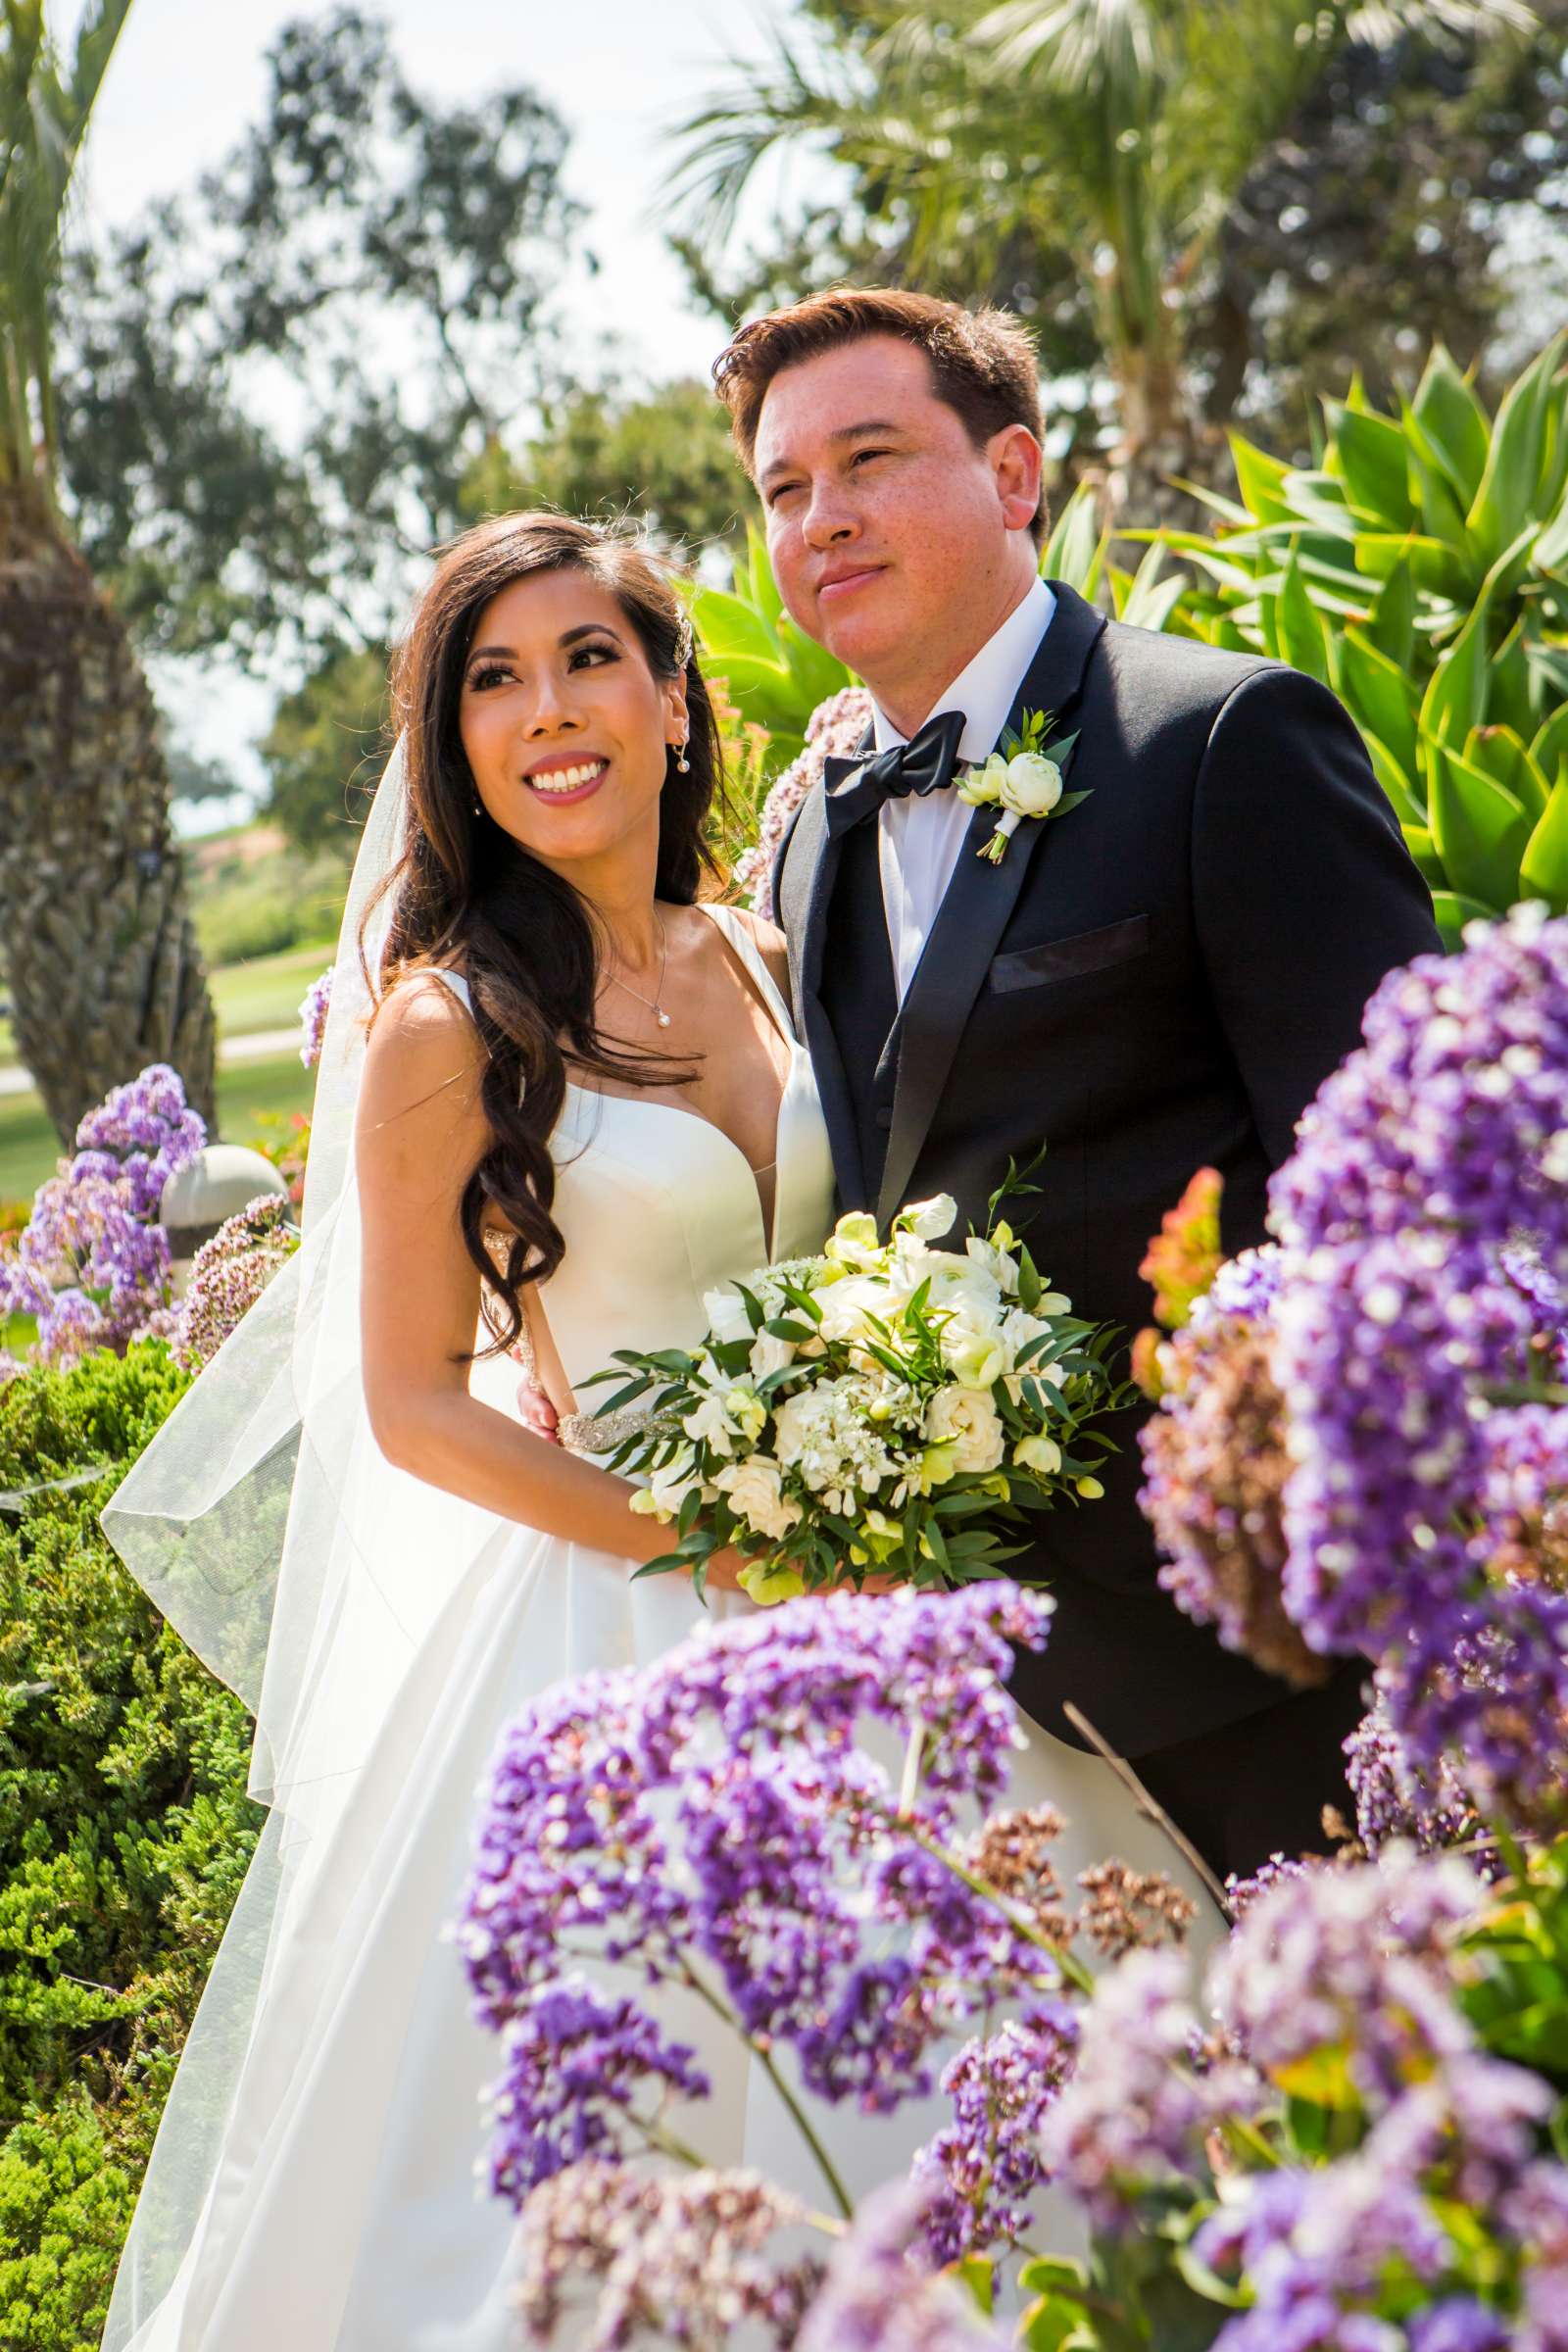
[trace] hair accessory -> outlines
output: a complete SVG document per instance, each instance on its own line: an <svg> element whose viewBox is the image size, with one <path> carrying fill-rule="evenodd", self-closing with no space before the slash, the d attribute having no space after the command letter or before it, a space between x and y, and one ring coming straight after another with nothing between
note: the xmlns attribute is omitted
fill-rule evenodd
<svg viewBox="0 0 1568 2352"><path fill-rule="evenodd" d="M677 630L675 653L676 666L683 672L691 661L694 645L693 625L689 614L682 611Z"/></svg>

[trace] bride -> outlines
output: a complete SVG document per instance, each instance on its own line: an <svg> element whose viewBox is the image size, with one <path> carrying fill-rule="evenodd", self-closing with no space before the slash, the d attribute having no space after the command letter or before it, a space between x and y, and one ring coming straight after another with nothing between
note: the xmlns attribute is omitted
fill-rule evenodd
<svg viewBox="0 0 1568 2352"><path fill-rule="evenodd" d="M576 1389L620 1348L692 1347L706 1327L703 1294L765 1261L817 1250L833 1218L831 1164L808 1057L792 1030L778 935L698 892L713 875L704 840L720 771L717 730L681 604L659 566L622 537L551 514L493 519L447 550L419 605L393 678L401 740L367 828L346 911L316 1105L302 1247L171 1418L105 1513L109 1536L176 1628L257 1712L252 1788L270 1813L181 2061L118 2278L104 2341L108 2352L494 2352L514 2344L514 2214L477 2184L495 2045L470 2019L462 1968L446 1934L467 1868L475 1790L502 1726L529 1696L564 1677L653 1658L705 1618L685 1581L632 1575L668 1542L601 1461L616 1432L580 1411ZM1036 1734L1014 1779L1014 1802L1055 1801L1073 1822L1059 1858L1069 1871L1113 1849L1145 1869L1171 1862L1102 1766ZM779 2112L703 2012L678 2019L720 2090L680 2125L708 2160L796 2174ZM859 2188L901 2168L934 2118L837 2115L826 2126ZM558 1445L518 1405L519 1356L559 1415ZM737 1608L737 1559L710 1568L713 1610Z"/></svg>

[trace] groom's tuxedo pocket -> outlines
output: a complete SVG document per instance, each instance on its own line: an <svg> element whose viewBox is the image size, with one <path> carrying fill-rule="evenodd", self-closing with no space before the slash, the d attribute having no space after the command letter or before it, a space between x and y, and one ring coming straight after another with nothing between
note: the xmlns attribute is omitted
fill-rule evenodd
<svg viewBox="0 0 1568 2352"><path fill-rule="evenodd" d="M1146 953L1150 943L1150 917L1139 913L1116 923L1055 941L1000 955L992 960L987 986L994 993L1007 993L1093 973Z"/></svg>

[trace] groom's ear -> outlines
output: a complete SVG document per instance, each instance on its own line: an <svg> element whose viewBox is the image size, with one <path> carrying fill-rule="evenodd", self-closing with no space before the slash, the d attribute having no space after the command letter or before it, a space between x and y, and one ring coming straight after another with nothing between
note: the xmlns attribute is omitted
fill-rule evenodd
<svg viewBox="0 0 1568 2352"><path fill-rule="evenodd" d="M1025 531L1032 526L1041 507L1043 492L1043 451L1034 434L1024 424L1015 422L1003 427L989 438L986 448L1006 528Z"/></svg>

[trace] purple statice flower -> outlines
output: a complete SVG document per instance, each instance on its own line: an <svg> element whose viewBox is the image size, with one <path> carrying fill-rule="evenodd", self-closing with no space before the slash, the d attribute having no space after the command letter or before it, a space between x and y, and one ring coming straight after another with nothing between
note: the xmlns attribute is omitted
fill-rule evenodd
<svg viewBox="0 0 1568 2352"><path fill-rule="evenodd" d="M1476 1914L1484 1892L1474 1873L1456 1856L1422 1857L1396 1845L1376 1865L1316 1870L1279 1883L1250 1901L1229 1938L1212 1952L1204 1988L1222 2029L1261 2072L1277 2080L1318 2052L1342 2050L1360 2095L1373 2107L1387 2106L1415 2075L1471 2046L1470 2029L1450 1996L1446 1957L1451 1933Z"/></svg>
<svg viewBox="0 0 1568 2352"><path fill-rule="evenodd" d="M576 2282L584 2277L601 2282L590 2332L571 2337L583 2352L621 2352L629 2345L681 2345L702 2352L721 2352L742 2326L781 2352L794 2342L824 2267L813 2254L779 2260L768 2251L775 2232L800 2226L808 2218L799 2203L750 2171L702 2169L678 2178L589 2160L558 2172L527 2198L520 2219L517 2306L532 2342L549 2343L568 2310L578 2319Z"/></svg>
<svg viewBox="0 0 1568 2352"><path fill-rule="evenodd" d="M960 1807L993 1808L1020 1735L1003 1683L1013 1643L1041 1639L1051 1603L999 1581L951 1594L815 1597L706 1629L647 1667L585 1677L540 1694L507 1731L496 1753L457 1936L482 2023L501 2032L564 1967L602 1959L634 1967L648 1984L707 1973L754 2042L792 2046L809 2088L882 2112L930 2085L932 2045L1000 1999L1055 1987L1060 1972L1026 1921L973 1891L928 1848L955 1829ZM869 1718L920 1736L921 1773L907 1811L890 1775L855 1736Z"/></svg>
<svg viewBox="0 0 1568 2352"><path fill-rule="evenodd" d="M1522 2317L1512 2341L1518 2352L1568 2352L1568 2168L1553 2160L1539 2159L1527 2167L1498 2209L1502 2229L1522 2254L1521 2288Z"/></svg>
<svg viewBox="0 0 1568 2352"><path fill-rule="evenodd" d="M308 1070L316 1067L320 1059L330 1003L334 967L329 966L311 985L298 1009L302 1033L299 1052L302 1064Z"/></svg>
<svg viewBox="0 0 1568 2352"><path fill-rule="evenodd" d="M1431 1852L1468 1840L1477 1835L1479 1823L1449 1764L1440 1756L1434 1768L1418 1765L1392 1721L1381 1678L1374 1678L1374 1703L1345 1743L1348 1783L1355 1800L1357 1837L1373 1857L1396 1839L1414 1844L1418 1851Z"/></svg>
<svg viewBox="0 0 1568 2352"><path fill-rule="evenodd" d="M169 1064L150 1064L134 1080L112 1089L101 1104L82 1118L76 1132L73 1174L93 1172L111 1179L118 1177L128 1186L125 1206L137 1218L156 1218L166 1179L202 1151L208 1138L204 1121L187 1102L180 1077Z"/></svg>
<svg viewBox="0 0 1568 2352"><path fill-rule="evenodd" d="M1508 2322L1501 2313L1468 2295L1446 2296L1426 2310L1412 2315L1407 2327L1409 2352L1503 2352L1514 2341Z"/></svg>
<svg viewBox="0 0 1568 2352"><path fill-rule="evenodd" d="M1119 2233L1133 2225L1135 2199L1142 2190L1191 2174L1200 2162L1203 2135L1222 2115L1256 2111L1258 2085L1248 2068L1222 2058L1200 2076L1188 2063L1200 2027L1189 1996L1187 1964L1182 1952L1163 1947L1134 1951L1101 1977L1082 2016L1076 2065L1041 2119L1040 2147L1046 2174L1073 2189L1099 2229Z"/></svg>
<svg viewBox="0 0 1568 2352"><path fill-rule="evenodd" d="M38 1322L35 1360L66 1367L99 1347L122 1352L134 1339L171 1331L171 1250L157 1218L164 1183L205 1144L205 1124L186 1103L177 1074L159 1063L112 1094L77 1126L76 1151L36 1193L28 1222L0 1254L0 1310L31 1314Z"/></svg>
<svg viewBox="0 0 1568 2352"><path fill-rule="evenodd" d="M697 2099L710 2096L711 2085L690 2047L667 2038L647 2012L629 1997L610 1995L579 1972L533 1986L518 2000L502 2032L503 2072L485 2093L491 2121L490 2186L519 2208L534 2187L571 2164L607 2154L624 2159L650 2144L663 2102L672 2094Z"/></svg>
<svg viewBox="0 0 1568 2352"><path fill-rule="evenodd" d="M1208 1290L1194 1302L1188 1322L1159 1348L1159 1407L1139 1435L1147 1481L1139 1499L1164 1554L1158 1581L1187 1615L1213 1627L1221 1643L1302 1688L1325 1681L1329 1669L1303 1639L1285 1606L1282 1585L1287 1556L1283 1499L1292 1472L1284 1399L1274 1374L1272 1322L1282 1276L1279 1250L1250 1250L1221 1266Z"/></svg>
<svg viewBox="0 0 1568 2352"><path fill-rule="evenodd" d="M873 716L870 693L859 685L850 685L816 707L806 726L806 749L775 778L761 808L757 842L737 860L733 878L738 889L751 892L751 906L764 920L774 920L771 887L772 869L790 820L810 790L822 782L827 757L854 758Z"/></svg>
<svg viewBox="0 0 1568 2352"><path fill-rule="evenodd" d="M1498 1476L1498 1455L1514 1446L1498 1397L1539 1384L1561 1357L1568 1244L1568 924L1526 906L1496 925L1471 924L1460 956L1425 956L1386 978L1367 1009L1363 1045L1322 1088L1300 1123L1297 1150L1271 1183L1270 1223L1292 1258L1274 1312L1274 1368L1286 1401L1294 1469L1284 1495L1285 1607L1317 1651L1363 1651L1387 1665L1391 1715L1418 1763L1430 1767L1446 1745L1464 1749L1485 1718L1489 1783L1523 1817L1552 1800L1563 1767L1562 1720L1568 1708L1568 1592L1540 1584L1529 1607L1501 1598L1518 1552L1518 1485ZM1562 1459L1562 1441L1539 1425L1531 1436ZM1487 1635L1499 1611L1509 1622L1497 1641Z"/></svg>
<svg viewBox="0 0 1568 2352"><path fill-rule="evenodd" d="M520 1999L573 1957L634 1958L652 1984L677 1967L676 1948L691 1933L690 1909L655 1800L659 1781L645 1772L639 1752L637 1713L644 1678L635 1670L590 1674L554 1687L526 1706L503 1737L492 1766L476 1835L474 1862L455 1936L466 1966L481 2022L500 2032Z"/></svg>
<svg viewBox="0 0 1568 2352"><path fill-rule="evenodd" d="M1266 1329L1285 1275L1285 1256L1277 1245L1270 1244L1242 1251L1221 1264L1206 1292L1193 1303L1192 1320L1200 1322L1210 1317L1235 1316Z"/></svg>
<svg viewBox="0 0 1568 2352"><path fill-rule="evenodd" d="M867 2199L832 2257L821 2292L811 2307L798 2339L798 2352L982 2352L985 2346L998 2352L1005 2339L982 2323L955 2285L937 2274L921 2253L926 2197L924 2188L906 2180L885 2185Z"/></svg>
<svg viewBox="0 0 1568 2352"><path fill-rule="evenodd" d="M1038 2138L1044 2114L1071 2070L1077 2046L1077 2017L1064 2002L1038 2004L986 2039L971 2040L947 2064L940 2084L954 2106L954 2121L914 2155L912 2170L916 2182L933 2184L925 2222L926 2243L939 2266L1018 2237L1028 2226L1031 2196L1046 2176Z"/></svg>
<svg viewBox="0 0 1568 2352"><path fill-rule="evenodd" d="M1400 2331L1365 2308L1389 2264L1427 2281L1443 2278L1452 2247L1419 2183L1374 2157L1369 2146L1318 2171L1254 2175L1198 2233L1194 2251L1223 2275L1240 2259L1252 2299L1250 2308L1224 2326L1214 2340L1214 2352L1405 2352Z"/></svg>
<svg viewBox="0 0 1568 2352"><path fill-rule="evenodd" d="M258 1197L224 1222L196 1252L186 1290L177 1309L171 1345L176 1360L187 1370L197 1371L216 1354L298 1245L298 1234L291 1222L291 1202L268 1193Z"/></svg>
<svg viewBox="0 0 1568 2352"><path fill-rule="evenodd" d="M1305 1877L1311 1871L1325 1866L1320 1862L1286 1856L1277 1850L1249 1875L1228 1874L1225 1884L1227 1903L1232 1920L1238 1920L1262 1895L1277 1886Z"/></svg>

